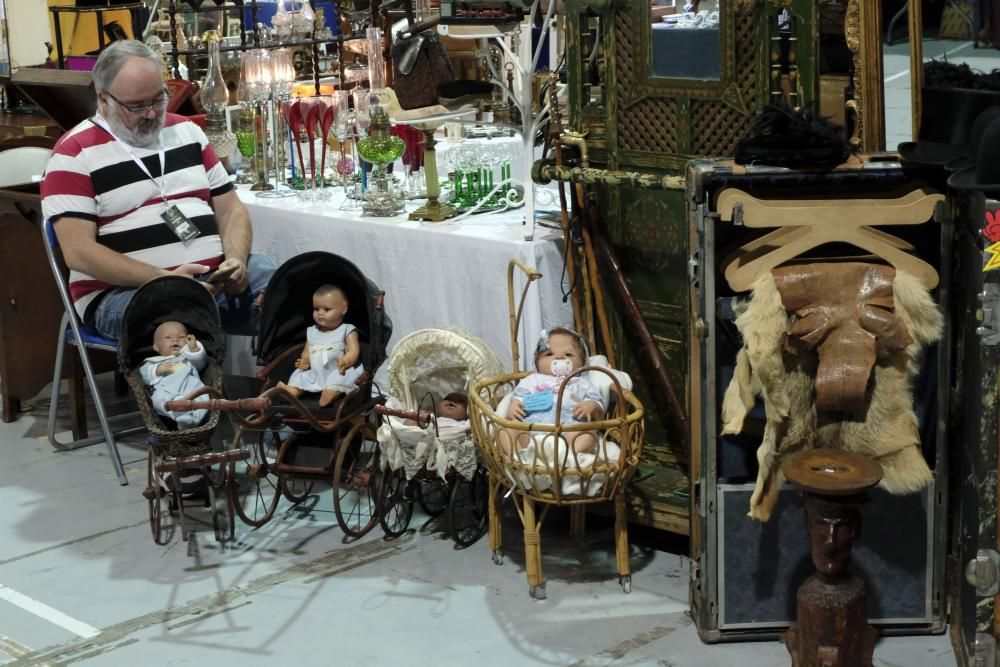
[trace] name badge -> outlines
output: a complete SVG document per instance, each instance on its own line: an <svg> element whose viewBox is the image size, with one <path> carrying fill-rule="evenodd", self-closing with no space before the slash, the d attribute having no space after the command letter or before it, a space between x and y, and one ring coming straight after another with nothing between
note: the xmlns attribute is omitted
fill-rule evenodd
<svg viewBox="0 0 1000 667"><path fill-rule="evenodd" d="M546 412L552 408L554 401L553 390L544 390L527 395L524 400L524 409L526 413Z"/></svg>
<svg viewBox="0 0 1000 667"><path fill-rule="evenodd" d="M161 217L168 226L182 242L188 242L198 237L201 232L186 215L184 215L176 205L171 205L163 210L160 214Z"/></svg>

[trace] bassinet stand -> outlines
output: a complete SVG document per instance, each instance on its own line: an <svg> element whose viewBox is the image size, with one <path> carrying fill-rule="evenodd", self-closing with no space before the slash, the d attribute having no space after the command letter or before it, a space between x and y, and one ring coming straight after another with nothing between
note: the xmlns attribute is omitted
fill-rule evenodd
<svg viewBox="0 0 1000 667"><path fill-rule="evenodd" d="M624 390L615 376L605 369L587 366L576 371L573 375L596 371L608 374L615 394L618 398L614 415L602 421L577 424L533 425L501 418L495 411L502 397L520 380L531 373L519 371L477 382L471 391L470 416L474 437L489 471L488 517L490 546L494 563L502 564L502 534L499 510L503 488L509 488L523 526L526 570L530 596L536 599L546 599L545 584L542 572L540 529L548 510L553 505L570 507L572 531L578 536L582 533L584 505L609 501L614 502L616 556L620 583L627 594L632 589L624 489L636 468L644 440L644 408L632 393ZM616 442L622 451L617 461L596 461L587 467L573 466L571 475L579 476L581 495L564 495L562 485L564 477L563 464L546 465L537 458L530 462L518 461L498 445L498 434L501 429L540 433L558 443L561 433L589 430L601 433L606 442ZM525 296L532 282L542 277L540 273L513 259L508 266L508 289L513 365L516 370L520 364L517 336ZM513 278L515 265L528 277L519 302L515 309ZM563 399L564 382L556 399L557 415ZM542 503L546 506L538 513L535 503ZM587 492L598 484L597 490L592 496ZM540 481L543 477L551 483L546 485Z"/></svg>

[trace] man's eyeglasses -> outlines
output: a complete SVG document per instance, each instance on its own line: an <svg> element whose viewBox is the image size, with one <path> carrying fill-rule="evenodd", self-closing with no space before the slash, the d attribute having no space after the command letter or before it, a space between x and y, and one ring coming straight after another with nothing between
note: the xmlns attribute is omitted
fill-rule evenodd
<svg viewBox="0 0 1000 667"><path fill-rule="evenodd" d="M159 111L165 109L168 103L170 98L168 91L164 90L162 96L157 98L146 104L126 104L117 99L114 95L107 91L104 91L117 105L129 113L135 115L145 115L150 111Z"/></svg>

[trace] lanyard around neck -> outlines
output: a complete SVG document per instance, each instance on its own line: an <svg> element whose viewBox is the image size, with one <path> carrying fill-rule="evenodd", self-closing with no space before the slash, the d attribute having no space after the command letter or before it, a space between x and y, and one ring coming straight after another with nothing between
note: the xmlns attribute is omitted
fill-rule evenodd
<svg viewBox="0 0 1000 667"><path fill-rule="evenodd" d="M159 179L153 177L147 166L138 156L134 147L123 140L114 133L105 119L99 115L94 115L92 122L108 133L129 155L146 176L154 183L159 190L161 198L164 203L168 202L165 184L165 152L162 145L162 141L158 139L158 154L160 166L160 174Z"/></svg>

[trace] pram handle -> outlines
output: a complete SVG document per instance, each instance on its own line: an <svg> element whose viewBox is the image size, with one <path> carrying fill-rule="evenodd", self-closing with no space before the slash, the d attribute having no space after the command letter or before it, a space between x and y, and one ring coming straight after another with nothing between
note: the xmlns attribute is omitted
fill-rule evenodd
<svg viewBox="0 0 1000 667"><path fill-rule="evenodd" d="M216 411L249 411L260 412L268 410L272 404L268 397L257 397L236 400L220 399L212 399L207 401L189 400L172 400L165 403L166 411L183 412L201 409Z"/></svg>
<svg viewBox="0 0 1000 667"><path fill-rule="evenodd" d="M419 411L415 410L408 410L391 408L384 405L377 405L372 408L378 414L384 416L395 416L404 419L411 419L417 422L417 425L425 429L431 422L431 416L428 414L422 417Z"/></svg>

